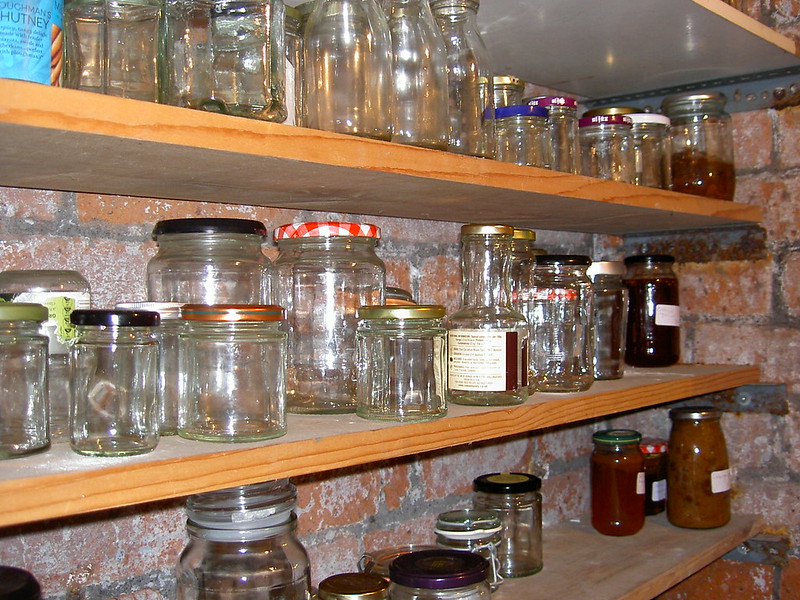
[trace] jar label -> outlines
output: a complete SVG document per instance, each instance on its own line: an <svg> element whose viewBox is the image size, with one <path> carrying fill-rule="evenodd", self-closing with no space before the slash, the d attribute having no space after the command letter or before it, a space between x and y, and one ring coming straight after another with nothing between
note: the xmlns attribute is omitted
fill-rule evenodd
<svg viewBox="0 0 800 600"><path fill-rule="evenodd" d="M660 304L656 306L655 315L655 324L659 326L672 326L676 327L679 326L680 320L680 307L677 305Z"/></svg>
<svg viewBox="0 0 800 600"><path fill-rule="evenodd" d="M42 333L49 337L49 354L67 354L69 346L74 343L76 336L76 330L70 321L70 316L73 310L91 308L89 294L85 292L24 292L14 295L11 301L16 302L27 302L41 304L48 308L48 319L41 324Z"/></svg>
<svg viewBox="0 0 800 600"><path fill-rule="evenodd" d="M578 296L578 292L576 289L564 288L536 288L532 294L533 300L538 301L572 301L576 300Z"/></svg>
<svg viewBox="0 0 800 600"><path fill-rule="evenodd" d="M636 488L636 495L644 495L646 492L646 482L645 475L644 471L640 471L642 472L637 473Z"/></svg>
<svg viewBox="0 0 800 600"><path fill-rule="evenodd" d="M711 473L711 485L712 493L721 493L729 491L731 487L730 469L722 469L724 470L716 471Z"/></svg>
<svg viewBox="0 0 800 600"><path fill-rule="evenodd" d="M653 502L661 501L666 499L667 493L667 481L664 479L658 480L652 482L651 494Z"/></svg>
<svg viewBox="0 0 800 600"><path fill-rule="evenodd" d="M448 387L455 390L474 391L508 391L516 389L519 385L520 343L518 331L490 330L450 330L448 334Z"/></svg>

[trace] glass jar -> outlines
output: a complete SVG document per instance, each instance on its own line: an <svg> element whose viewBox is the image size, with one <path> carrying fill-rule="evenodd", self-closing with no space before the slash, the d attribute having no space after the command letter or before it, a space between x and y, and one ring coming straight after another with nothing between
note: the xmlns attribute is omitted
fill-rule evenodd
<svg viewBox="0 0 800 600"><path fill-rule="evenodd" d="M629 291L629 308L627 326L625 362L633 367L663 367L672 365L678 362L680 354L680 313L678 280L672 268L674 257L667 255L637 255L625 258L627 273L624 281Z"/></svg>
<svg viewBox="0 0 800 600"><path fill-rule="evenodd" d="M318 600L388 600L389 582L381 576L368 573L342 573L328 577L320 582L317 596Z"/></svg>
<svg viewBox="0 0 800 600"><path fill-rule="evenodd" d="M628 183L632 183L634 178L634 165L632 121L628 115L597 115L578 119L581 172L586 176Z"/></svg>
<svg viewBox="0 0 800 600"><path fill-rule="evenodd" d="M397 287L387 286L385 290L385 301L387 305L398 306L413 306L417 304L414 300L410 291Z"/></svg>
<svg viewBox="0 0 800 600"><path fill-rule="evenodd" d="M580 173L580 155L577 110L577 102L574 98L563 96L543 96L528 100L528 104L545 108L548 112L548 130L550 141L550 156L547 165L551 169L575 174Z"/></svg>
<svg viewBox="0 0 800 600"><path fill-rule="evenodd" d="M158 253L147 263L147 288L149 301L209 304L269 304L271 293L271 264L262 251L262 244L267 234L265 226L259 221L241 219L190 218L165 220L155 223L152 236L158 245Z"/></svg>
<svg viewBox="0 0 800 600"><path fill-rule="evenodd" d="M495 134L496 138L495 155L496 160L524 165L544 168L548 166L550 157L549 138L547 130L547 110L540 107L524 105L498 107L495 111Z"/></svg>
<svg viewBox="0 0 800 600"><path fill-rule="evenodd" d="M478 0L431 0L430 5L443 36L447 55L448 92L449 100L449 134L448 151L486 158L493 158L495 151L494 121L491 117L494 107L494 100L492 86L493 76L491 58L477 27Z"/></svg>
<svg viewBox="0 0 800 600"><path fill-rule="evenodd" d="M511 248L510 285L512 306L521 312L517 302L525 293L524 288L528 271L535 265L537 255L547 254L545 250L535 247L536 234L533 230L521 228L514 228Z"/></svg>
<svg viewBox="0 0 800 600"><path fill-rule="evenodd" d="M284 6L282 0L166 0L163 45L166 79L163 85L162 103L208 111L279 122L286 119L285 82Z"/></svg>
<svg viewBox="0 0 800 600"><path fill-rule="evenodd" d="M41 586L34 576L29 572L19 568L8 566L0 566L0 597L4 600L41 600Z"/></svg>
<svg viewBox="0 0 800 600"><path fill-rule="evenodd" d="M392 67L391 40L385 15L375 0L321 0L315 4L305 26L304 41L304 66L305 126L318 129L385 140L392 138Z"/></svg>
<svg viewBox="0 0 800 600"><path fill-rule="evenodd" d="M594 381L593 372L594 341L591 331L593 319L593 288L586 272L591 262L588 256L578 255L554 255L537 255L535 265L528 273L529 298L521 300L521 306L530 326L531 345L530 375L538 390L549 392L571 392L588 390Z"/></svg>
<svg viewBox="0 0 800 600"><path fill-rule="evenodd" d="M634 171L633 184L663 189L671 189L671 146L669 133L670 119L663 115L651 113L631 113L627 115L632 121L632 128L634 163Z"/></svg>
<svg viewBox="0 0 800 600"><path fill-rule="evenodd" d="M374 225L342 222L306 222L280 226L274 234L280 252L275 264L279 304L286 308L288 332L287 405L289 412L304 413L343 413L355 411L357 374L355 337L357 327L356 310L361 307L384 304L385 289L385 265L374 252L380 235L380 229Z"/></svg>
<svg viewBox="0 0 800 600"><path fill-rule="evenodd" d="M286 333L280 330L285 316L283 308L273 305L188 305L180 308L184 326L179 335L179 366L183 378L179 405L178 434L185 438L221 442L251 442L278 437L286 434L286 391L285 382L286 352Z"/></svg>
<svg viewBox="0 0 800 600"><path fill-rule="evenodd" d="M392 47L393 98L392 106L393 116L393 142L443 150L447 149L449 128L448 111L447 56L440 30L433 17L428 0L390 0L388 23Z"/></svg>
<svg viewBox="0 0 800 600"><path fill-rule="evenodd" d="M283 600L309 600L311 596L309 562L305 549L296 536L296 489L287 479L192 495L186 502L188 542L180 555L176 571L178 600L256 600L266 598L279 598Z"/></svg>
<svg viewBox="0 0 800 600"><path fill-rule="evenodd" d="M593 283L593 321L592 327L594 342L593 371L595 380L619 379L623 376L624 368L625 341L628 311L628 289L622 279L626 272L624 263L620 261L593 261L586 272Z"/></svg>
<svg viewBox="0 0 800 600"><path fill-rule="evenodd" d="M475 553L445 549L438 549L407 553L398 557L390 564L390 599L395 600L490 600L491 590L487 580L490 570L490 566L487 560Z"/></svg>
<svg viewBox="0 0 800 600"><path fill-rule="evenodd" d="M40 326L42 333L48 337L47 379L49 410L49 423L50 439L57 442L68 439L70 430L69 421L69 377L68 358L69 348L76 339L76 331L69 318L74 309L91 309L91 296L89 284L79 272L70 270L8 270L0 273L0 300L8 302L43 304L48 310L48 317Z"/></svg>
<svg viewBox="0 0 800 600"><path fill-rule="evenodd" d="M622 536L635 534L643 528L645 519L644 504L646 490L643 455L640 449L641 434L634 430L603 430L593 434L594 449L591 456L590 469L591 491L591 521L595 530L604 535Z"/></svg>
<svg viewBox="0 0 800 600"><path fill-rule="evenodd" d="M70 348L69 363L71 382L71 447L76 453L94 456L122 456L146 453L155 449L159 439L158 365L158 343L154 333L160 322L158 313L142 311L98 310L74 310L70 317L77 330L77 342Z"/></svg>
<svg viewBox="0 0 800 600"><path fill-rule="evenodd" d="M522 97L525 84L519 78L509 75L493 76L493 92L495 108L510 106L523 105Z"/></svg>
<svg viewBox="0 0 800 600"><path fill-rule="evenodd" d="M357 396L357 415L368 419L398 421L415 421L435 419L447 415L445 373L446 331L441 323L446 314L444 306L433 305L397 306L382 305L357 308L358 327L356 332Z"/></svg>
<svg viewBox="0 0 800 600"><path fill-rule="evenodd" d="M439 547L476 553L486 559L490 566L488 581L493 592L502 582L502 578L499 573L500 564L498 558L502 527L499 517L493 512L488 510L472 509L464 509L439 513L434 531L436 535L436 542Z"/></svg>
<svg viewBox="0 0 800 600"><path fill-rule="evenodd" d="M511 307L509 283L510 252L514 228L504 225L487 225L469 224L461 227L462 300L460 309L448 317L446 324L448 332L448 402L470 405L495 406L520 404L526 400L528 383L527 371L528 326L524 316Z"/></svg>
<svg viewBox="0 0 800 600"><path fill-rule="evenodd" d="M480 476L474 480L473 506L479 509L490 510L499 516L502 524L501 542L498 555L500 575L504 577L521 577L538 573L543 568L541 479L533 475L525 473L492 473Z"/></svg>
<svg viewBox="0 0 800 600"><path fill-rule="evenodd" d="M662 103L662 110L670 119L672 190L681 192L725 200L734 200L735 178L731 117L723 110L728 99L721 92L704 92L683 94L666 97Z"/></svg>
<svg viewBox="0 0 800 600"><path fill-rule="evenodd" d="M664 511L666 507L667 489L667 455L668 445L666 441L652 438L645 438L641 440L640 447L643 455L646 491L645 496L645 515L650 516L658 514Z"/></svg>
<svg viewBox="0 0 800 600"><path fill-rule="evenodd" d="M0 303L0 388L3 392L2 401L2 417L0 421L0 460L30 453L48 447L50 443L48 420L47 372L47 354L48 338L40 333L39 326L48 318L48 309L40 304L28 303Z"/></svg>
<svg viewBox="0 0 800 600"><path fill-rule="evenodd" d="M669 441L667 513L670 523L678 527L697 528L712 528L724 525L730 520L731 474L726 444L720 423L721 411L707 406L673 408L669 414L672 424Z"/></svg>
<svg viewBox="0 0 800 600"><path fill-rule="evenodd" d="M303 83L302 79L304 55L303 46L303 37L300 31L301 21L301 14L297 7L285 6L284 40L285 48L285 91L287 114L284 124L302 126L303 104Z"/></svg>
<svg viewBox="0 0 800 600"><path fill-rule="evenodd" d="M394 559L404 554L424 550L435 550L438 546L421 544L409 544L409 545L387 548L374 551L366 552L359 558L358 565L360 572L376 574L389 581L389 566Z"/></svg>

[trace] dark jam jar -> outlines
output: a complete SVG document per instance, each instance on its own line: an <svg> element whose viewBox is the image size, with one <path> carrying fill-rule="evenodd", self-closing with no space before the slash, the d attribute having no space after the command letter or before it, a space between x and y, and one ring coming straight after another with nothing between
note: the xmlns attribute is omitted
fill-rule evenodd
<svg viewBox="0 0 800 600"><path fill-rule="evenodd" d="M645 489L644 458L639 446L642 434L632 430L619 429L602 431L593 434L594 449L591 458L590 470L591 488L591 518L593 527L600 533L605 535L622 536L635 534L643 528L645 517L644 509Z"/></svg>
<svg viewBox="0 0 800 600"><path fill-rule="evenodd" d="M627 270L625 282L629 290L629 309L627 327L625 362L633 367L663 367L672 365L678 362L680 354L680 316L678 280L672 268L674 259L671 255L634 255L625 259Z"/></svg>
<svg viewBox="0 0 800 600"><path fill-rule="evenodd" d="M640 442L640 448L643 453L646 491L645 496L645 516L657 515L666 509L667 486L667 453L668 445L665 440L646 438Z"/></svg>

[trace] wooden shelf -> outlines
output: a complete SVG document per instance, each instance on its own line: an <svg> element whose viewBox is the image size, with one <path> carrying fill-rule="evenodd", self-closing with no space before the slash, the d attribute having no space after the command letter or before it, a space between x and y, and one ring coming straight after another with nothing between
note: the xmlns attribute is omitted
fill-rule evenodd
<svg viewBox="0 0 800 600"><path fill-rule="evenodd" d="M629 369L622 380L596 382L588 392L567 394L536 393L522 406L489 409L450 405L448 417L435 421L402 425L363 420L354 415L289 415L287 436L259 444L220 444L197 442L174 437L163 438L154 452L136 457L114 458L85 457L74 454L66 443L59 443L43 453L0 462L0 526L23 523L175 497L259 481L308 474L406 456L468 443L493 439L632 410L757 382L759 378L758 367L682 365L658 370Z"/></svg>
<svg viewBox="0 0 800 600"><path fill-rule="evenodd" d="M544 568L540 573L530 577L506 580L492 597L497 600L512 600L518 598L529 600L587 600L649 600L691 575L761 531L761 520L755 516L734 515L728 524L720 528L704 530L680 529L669 524L664 514L653 517L648 517L644 528L637 535L622 537L603 536L593 530L588 518L562 524L544 530Z"/></svg>
<svg viewBox="0 0 800 600"><path fill-rule="evenodd" d="M757 207L482 159L325 132L10 80L0 80L0 185L17 187L243 204L461 222L500 222L539 229L620 234L633 232L721 227L761 221L761 210Z"/></svg>

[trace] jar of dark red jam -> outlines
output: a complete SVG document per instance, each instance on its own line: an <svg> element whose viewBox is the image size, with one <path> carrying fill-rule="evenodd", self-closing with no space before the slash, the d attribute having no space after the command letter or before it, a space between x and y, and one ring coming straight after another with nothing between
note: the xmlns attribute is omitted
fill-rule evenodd
<svg viewBox="0 0 800 600"><path fill-rule="evenodd" d="M665 440L650 438L646 438L641 441L640 448L643 454L646 492L645 497L645 515L649 516L659 514L665 510L667 493L667 453L668 445Z"/></svg>
<svg viewBox="0 0 800 600"><path fill-rule="evenodd" d="M617 429L597 432L593 434L594 449L591 458L590 472L591 486L591 518L593 527L600 533L605 535L622 536L635 534L643 527L645 516L644 510L645 490L644 457L640 449L641 434L632 430Z"/></svg>

